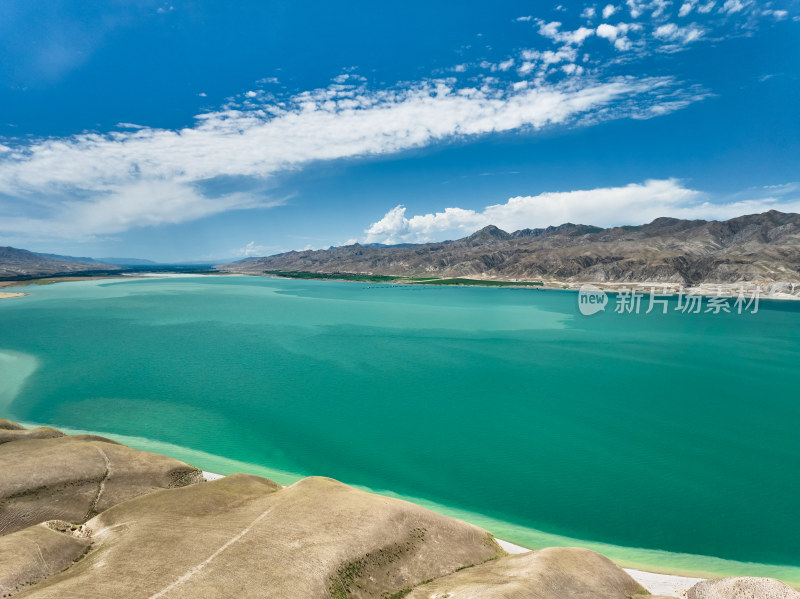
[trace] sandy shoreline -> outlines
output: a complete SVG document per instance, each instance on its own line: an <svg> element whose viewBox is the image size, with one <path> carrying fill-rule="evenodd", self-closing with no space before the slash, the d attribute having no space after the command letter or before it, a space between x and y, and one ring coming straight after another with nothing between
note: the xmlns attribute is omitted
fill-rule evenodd
<svg viewBox="0 0 800 599"><path fill-rule="evenodd" d="M678 598L683 597L683 593L697 583L705 579L675 575L655 573L627 568L623 568L627 573L652 594ZM504 540L496 538L497 542L503 550L512 555L526 553L532 550ZM203 471L204 480L208 482L224 478L226 475Z"/></svg>
<svg viewBox="0 0 800 599"><path fill-rule="evenodd" d="M675 575L655 573L627 568L622 568L626 572L652 594L673 597L683 597L682 593L704 579ZM530 549L500 539L496 539L499 545L509 554L516 554L527 553Z"/></svg>
<svg viewBox="0 0 800 599"><path fill-rule="evenodd" d="M0 292L0 299L5 299L10 298L21 297L29 295L30 294L18 292Z"/></svg>
<svg viewBox="0 0 800 599"><path fill-rule="evenodd" d="M693 294L703 296L716 296L737 298L742 288L748 300L758 287L760 300L800 300L800 282L745 281L734 283L705 283L695 286L684 286L680 284L659 282L625 282L591 281L572 282L549 280L541 280L541 285L533 286L529 284L538 281L508 280L477 276L475 277L456 277L464 280L475 281L475 285L464 283L445 286L450 287L485 287L578 292L583 285L592 285L602 291L614 293L622 291L634 291L638 294L647 295L651 293L673 296ZM243 276L251 276L297 280L312 280L357 283L371 283L367 281L355 281L337 277L332 274L330 278L318 279L307 279L291 277L284 277L274 274L242 273L231 273ZM437 287L444 286L424 281L397 281L376 281L370 284L391 286L398 285ZM483 281L503 283L495 286L481 285ZM368 275L372 273L352 273ZM441 277L447 279L454 277Z"/></svg>
<svg viewBox="0 0 800 599"><path fill-rule="evenodd" d="M542 280L542 286L530 286L531 281L504 280L487 277L459 277L464 279L477 281L475 287L487 287L479 281L492 281L504 284L496 288L505 288L578 292L582 285L592 285L602 291L614 293L625 290L648 296L651 292L672 296L687 294L736 298L743 289L748 299L759 288L759 300L800 300L800 282L745 281L734 283L705 283L695 286L685 287L680 284L659 282L625 282L591 281L573 282L549 280ZM62 282L111 279L109 280L160 278L184 278L206 276L247 276L294 279L273 274L241 273L221 271L217 273L190 273L160 272L94 276L56 277L45 277L21 281L0 281L0 288L23 286L33 284L50 284ZM408 282L399 280L382 283L389 285L441 286L429 285L424 282ZM330 279L318 279L324 281L335 281L361 283L365 282L337 279L333 274ZM29 295L25 293L8 295L0 292L0 298ZM468 283L448 286L471 287Z"/></svg>

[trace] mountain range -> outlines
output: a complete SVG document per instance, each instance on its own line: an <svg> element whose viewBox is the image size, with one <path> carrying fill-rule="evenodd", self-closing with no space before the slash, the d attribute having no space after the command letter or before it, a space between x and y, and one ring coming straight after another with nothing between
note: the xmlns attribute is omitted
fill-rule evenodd
<svg viewBox="0 0 800 599"><path fill-rule="evenodd" d="M467 278L512 281L541 281L557 283L625 283L658 282L690 286L713 283L762 282L800 282L800 214L770 211L723 221L687 220L661 217L646 225L605 228L571 223L543 228L518 230L510 233L491 225L461 239L433 243L388 245L378 244L356 244L320 250L292 251L265 257L252 258L216 266L218 271L261 275L266 271L301 271L332 274L343 273L412 277ZM0 247L0 279L13 279L158 266L149 260L114 258L96 259L37 253L10 247Z"/></svg>
<svg viewBox="0 0 800 599"><path fill-rule="evenodd" d="M567 282L664 282L691 286L709 283L800 281L800 215L770 211L721 221L687 220L662 217L646 225L606 228L570 223L539 229L523 229L510 233L490 225L462 239L408 246L366 246L357 244L316 251L292 251L267 257L253 258L219 266L222 271L260 274L266 271L307 271L321 273L367 273L375 275L426 277L466 277L501 280L537 280Z"/></svg>
<svg viewBox="0 0 800 599"><path fill-rule="evenodd" d="M45 255L11 247L0 247L0 278L11 279L22 277L31 277L99 270L117 270L122 267L114 265L101 263L88 258L75 258L51 255Z"/></svg>
<svg viewBox="0 0 800 599"><path fill-rule="evenodd" d="M56 254L38 253L11 247L0 247L0 280L24 280L41 277L72 275L102 275L111 271L122 271L163 270L182 272L190 272L194 270L205 270L211 265L209 261L186 262L178 264L166 264L144 259L132 258L104 258L76 257Z"/></svg>

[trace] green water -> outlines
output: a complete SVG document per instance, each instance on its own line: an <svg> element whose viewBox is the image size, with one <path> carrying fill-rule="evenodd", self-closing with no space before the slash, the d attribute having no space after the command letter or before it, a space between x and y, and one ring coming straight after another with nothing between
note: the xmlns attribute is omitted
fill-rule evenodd
<svg viewBox="0 0 800 599"><path fill-rule="evenodd" d="M482 525L501 537L531 547L553 544L587 545L630 565L685 572L769 575L800 584L800 403L797 391L800 387L800 303L762 301L758 314L579 315L576 294L544 290L419 287L238 277L191 278L85 282L25 287L31 296L0 301L0 414L18 420L110 433L138 447L165 452L212 471L246 470L288 483L301 475L318 474L410 499Z"/></svg>

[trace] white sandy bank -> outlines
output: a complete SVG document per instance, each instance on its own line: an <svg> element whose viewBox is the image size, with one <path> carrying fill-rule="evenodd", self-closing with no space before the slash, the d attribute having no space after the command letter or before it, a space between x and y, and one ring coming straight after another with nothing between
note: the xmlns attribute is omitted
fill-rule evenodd
<svg viewBox="0 0 800 599"><path fill-rule="evenodd" d="M682 593L704 579L654 573L631 569L625 569L625 571L653 595L661 595L673 597L683 597ZM527 552L531 550L500 539L496 539L499 545L509 554L519 554Z"/></svg>

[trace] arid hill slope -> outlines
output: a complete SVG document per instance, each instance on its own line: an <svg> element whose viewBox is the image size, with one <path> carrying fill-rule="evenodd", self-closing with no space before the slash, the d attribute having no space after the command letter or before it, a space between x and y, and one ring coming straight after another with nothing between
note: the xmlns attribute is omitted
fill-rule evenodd
<svg viewBox="0 0 800 599"><path fill-rule="evenodd" d="M739 281L800 282L800 215L771 212L745 216L722 222L660 218L646 225L608 228L569 224L543 229L526 229L510 233L490 226L459 240L408 247L394 246L383 247L354 245L316 251L294 251L263 258L253 258L217 267L228 272L259 273L268 270L357 273L408 276L464 277L506 280L545 280L575 282L668 282L690 286L705 283L734 283Z"/></svg>
<svg viewBox="0 0 800 599"><path fill-rule="evenodd" d="M551 599L628 599L648 594L642 586L607 558L583 548L549 548L509 557L488 532L405 501L367 493L327 478L309 477L285 488L267 479L240 473L206 483L197 469L160 455L138 451L100 437L85 435L67 436L53 428L27 429L0 418L0 468L4 472L0 492L0 598L160 599L194 598L227 599L234 597L286 599ZM800 594L772 579L725 579L697 584L692 598L800 599Z"/></svg>
<svg viewBox="0 0 800 599"><path fill-rule="evenodd" d="M0 247L0 279L24 276L39 276L97 270L118 270L118 266L102 264L97 262L79 262L49 257L24 250L11 247Z"/></svg>

